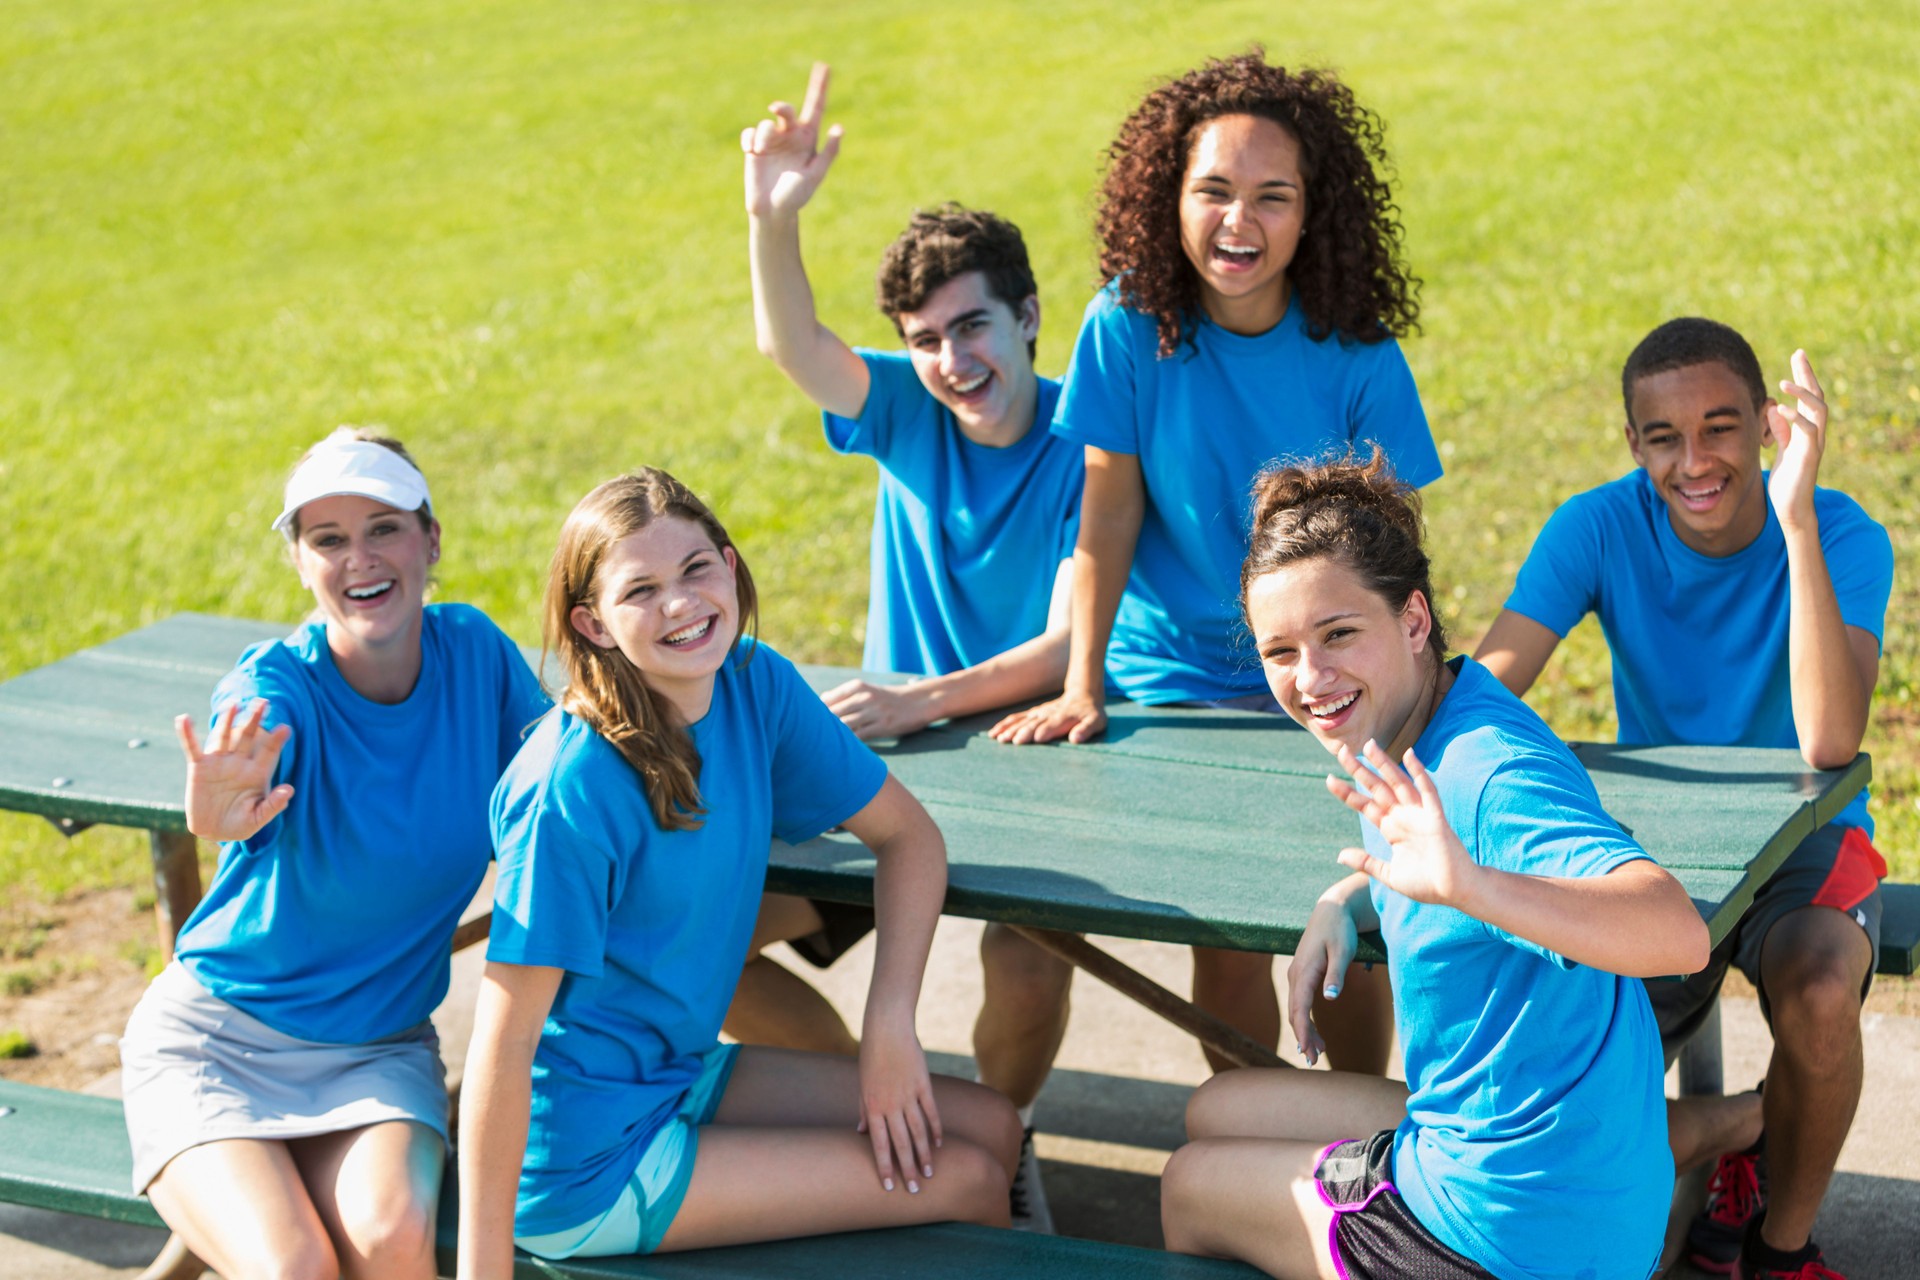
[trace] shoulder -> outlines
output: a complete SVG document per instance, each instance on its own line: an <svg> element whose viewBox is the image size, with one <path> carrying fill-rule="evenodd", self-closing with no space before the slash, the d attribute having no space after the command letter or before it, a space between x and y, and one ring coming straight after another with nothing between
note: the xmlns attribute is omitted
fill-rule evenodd
<svg viewBox="0 0 1920 1280"><path fill-rule="evenodd" d="M247 648L216 687L212 701L215 709L263 697L274 704L274 722L285 721L313 697L318 663L325 659L325 625L314 621L303 625L284 638L255 643Z"/></svg>
<svg viewBox="0 0 1920 1280"><path fill-rule="evenodd" d="M482 610L468 603L431 603L424 608L423 631L436 636L450 649L460 654L518 652L517 646Z"/></svg>
<svg viewBox="0 0 1920 1280"><path fill-rule="evenodd" d="M721 671L723 678L756 699L772 696L782 696L796 685L804 686L805 682L794 663L770 645L756 637L742 637Z"/></svg>
<svg viewBox="0 0 1920 1280"><path fill-rule="evenodd" d="M1885 527L1872 517L1856 499L1841 490L1815 487L1815 509L1824 536L1831 525L1835 532L1851 534L1869 533L1883 540L1889 539Z"/></svg>
<svg viewBox="0 0 1920 1280"><path fill-rule="evenodd" d="M556 706L536 723L497 784L494 800L496 818L545 807L617 808L624 793L639 791L639 779L620 752L588 723Z"/></svg>
<svg viewBox="0 0 1920 1280"><path fill-rule="evenodd" d="M1543 532L1566 536L1578 531L1590 533L1607 526L1630 528L1645 525L1657 506L1664 516L1664 508L1642 471L1637 468L1616 479L1572 495L1560 503L1551 514Z"/></svg>

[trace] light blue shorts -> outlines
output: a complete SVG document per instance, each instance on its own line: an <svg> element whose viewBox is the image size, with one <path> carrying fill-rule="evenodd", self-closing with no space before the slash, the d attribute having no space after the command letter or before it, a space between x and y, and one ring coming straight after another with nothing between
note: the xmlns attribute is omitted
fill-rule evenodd
<svg viewBox="0 0 1920 1280"><path fill-rule="evenodd" d="M616 1203L603 1214L571 1228L532 1237L515 1237L516 1246L548 1260L652 1253L669 1229L685 1196L694 1166L699 1127L711 1122L723 1096L740 1046L718 1043L704 1054L702 1071L684 1095L676 1116L651 1139Z"/></svg>

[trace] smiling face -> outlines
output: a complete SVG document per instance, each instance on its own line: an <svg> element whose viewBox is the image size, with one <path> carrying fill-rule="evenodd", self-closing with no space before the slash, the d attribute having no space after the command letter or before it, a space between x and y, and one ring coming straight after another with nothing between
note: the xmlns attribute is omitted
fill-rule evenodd
<svg viewBox="0 0 1920 1280"><path fill-rule="evenodd" d="M739 632L739 607L736 559L731 548L719 549L700 524L677 516L659 516L609 548L596 573L593 605L575 605L568 618L577 632L601 649L617 649L640 673L647 685L672 703L688 725L703 717L710 703L714 677Z"/></svg>
<svg viewBox="0 0 1920 1280"><path fill-rule="evenodd" d="M1304 227L1306 184L1298 141L1284 127L1264 117L1233 115L1210 120L1197 133L1188 153L1179 206L1181 248L1199 276L1203 306L1210 319L1233 332L1252 334L1270 330L1285 313L1289 295L1286 275Z"/></svg>
<svg viewBox="0 0 1920 1280"><path fill-rule="evenodd" d="M401 649L417 660L423 605L431 564L438 559L440 530L437 521L423 526L419 513L397 510L373 499L356 495L338 495L316 499L300 507L293 557L303 585L311 590L328 627L329 644L344 668Z"/></svg>
<svg viewBox="0 0 1920 1280"><path fill-rule="evenodd" d="M1765 423L1766 402L1756 409L1748 383L1721 362L1713 361L1645 375L1633 383L1630 420L1624 431L1631 452L1666 505L1672 527L1683 543L1704 555L1725 556L1748 546L1765 527L1768 501L1763 483L1761 449L1772 440Z"/></svg>
<svg viewBox="0 0 1920 1280"><path fill-rule="evenodd" d="M1016 309L992 294L983 272L968 271L934 290L919 308L896 317L917 375L930 394L953 412L963 432L977 443L1003 447L1024 437L1033 424L1038 389L1030 348L1039 328L1039 301L1031 295Z"/></svg>
<svg viewBox="0 0 1920 1280"><path fill-rule="evenodd" d="M1425 726L1411 722L1434 678L1428 643L1432 619L1423 595L1412 592L1404 609L1396 611L1341 561L1323 556L1295 562L1262 575L1249 584L1245 606L1269 687L1286 712L1332 751L1343 742L1358 752L1372 738L1397 758Z"/></svg>

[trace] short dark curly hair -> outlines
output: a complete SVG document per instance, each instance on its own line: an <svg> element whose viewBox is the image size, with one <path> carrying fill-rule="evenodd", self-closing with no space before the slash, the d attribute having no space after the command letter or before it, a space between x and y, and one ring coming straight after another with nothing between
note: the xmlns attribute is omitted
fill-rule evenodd
<svg viewBox="0 0 1920 1280"><path fill-rule="evenodd" d="M1621 387L1628 422L1633 423L1632 402L1634 387L1642 378L1669 371L1709 363L1720 363L1746 384L1757 412L1769 396L1760 363L1750 344L1738 331L1722 323L1701 317L1682 317L1666 321L1647 335L1634 349L1622 368Z"/></svg>
<svg viewBox="0 0 1920 1280"><path fill-rule="evenodd" d="M1392 201L1383 125L1329 69L1290 71L1266 63L1264 49L1257 44L1241 56L1214 60L1150 92L1125 122L1111 147L1097 223L1102 282L1120 281L1121 302L1155 319L1163 358L1188 341L1201 310L1201 283L1181 244L1179 202L1189 151L1204 124L1222 116L1248 115L1269 119L1285 128L1299 144L1307 187L1304 233L1287 272L1316 342L1336 333L1364 344L1406 335L1417 327L1419 282L1404 263L1398 207Z"/></svg>
<svg viewBox="0 0 1920 1280"><path fill-rule="evenodd" d="M974 270L983 274L989 293L1017 313L1025 299L1037 296L1037 287L1022 234L1013 223L990 212L972 209L950 202L932 210L917 210L907 227L885 251L877 279L876 302L904 337L900 315L921 309L933 292L952 280ZM1037 342L1028 342L1030 359L1036 354Z"/></svg>

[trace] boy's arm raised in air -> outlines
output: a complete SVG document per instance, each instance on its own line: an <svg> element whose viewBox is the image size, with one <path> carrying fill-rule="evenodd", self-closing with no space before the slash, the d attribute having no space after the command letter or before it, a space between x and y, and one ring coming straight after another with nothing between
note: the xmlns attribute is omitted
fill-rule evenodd
<svg viewBox="0 0 1920 1280"><path fill-rule="evenodd" d="M1064 691L1058 698L1001 720L990 732L995 739L1011 744L1040 743L1063 737L1075 743L1084 742L1103 731L1106 724L1104 683L1105 656L1114 620L1127 582L1145 512L1145 487L1139 456L1086 446L1086 475L1079 531L1072 564L1069 655Z"/></svg>
<svg viewBox="0 0 1920 1280"><path fill-rule="evenodd" d="M1485 635L1473 656L1515 696L1523 697L1544 669L1561 639L1554 631L1531 618L1510 609L1503 609Z"/></svg>
<svg viewBox="0 0 1920 1280"><path fill-rule="evenodd" d="M742 131L741 143L745 158L745 203L749 218L749 250L758 348L821 408L840 417L857 418L865 405L871 377L862 359L818 320L800 249L799 214L824 178L838 152L842 132L838 124L827 131L824 146L818 146L829 77L827 64L815 63L800 113L784 101L768 107L772 117Z"/></svg>
<svg viewBox="0 0 1920 1280"><path fill-rule="evenodd" d="M1768 483L1768 496L1779 519L1787 548L1789 589L1789 665L1792 717L1802 756L1814 768L1837 769L1851 762L1860 749L1879 666L1879 644L1875 635L1844 623L1822 547L1814 501L1818 469L1824 450L1828 416L1822 390L1804 351L1795 351L1791 363L1793 380L1780 382L1781 392L1795 404L1770 403L1767 421L1778 450Z"/></svg>
<svg viewBox="0 0 1920 1280"><path fill-rule="evenodd" d="M938 720L961 717L1052 693L1061 687L1068 663L1072 560L1060 564L1051 597L1046 628L1043 634L967 669L902 685L881 685L862 680L849 681L821 695L828 707L863 740L895 738L917 732Z"/></svg>

